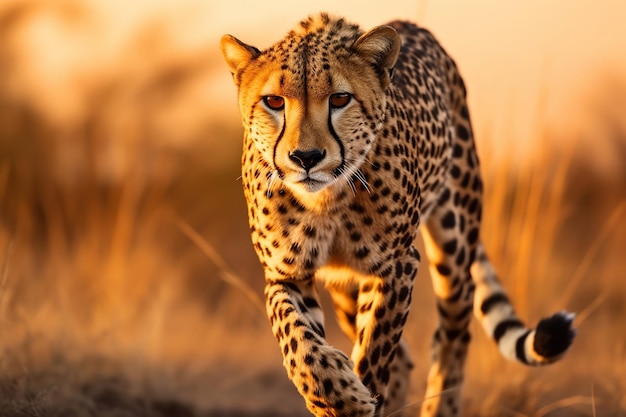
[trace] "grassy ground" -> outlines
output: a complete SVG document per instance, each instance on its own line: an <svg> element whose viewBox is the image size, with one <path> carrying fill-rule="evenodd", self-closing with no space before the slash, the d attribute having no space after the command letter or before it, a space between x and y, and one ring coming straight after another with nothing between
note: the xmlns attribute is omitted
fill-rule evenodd
<svg viewBox="0 0 626 417"><path fill-rule="evenodd" d="M280 355L261 306L262 273L249 242L245 208L238 179L240 136L235 109L229 119L202 122L202 107L188 97L208 69L185 57L171 65L152 61L146 67L127 71L120 61L120 75L95 84L77 118L59 126L4 81L12 79L9 34L29 12L18 10L0 15L0 174L0 416L175 416L307 416L303 403L282 369ZM589 147L546 134L530 160L518 161L513 150L495 159L487 146L480 146L487 193L482 237L521 316L531 323L562 308L578 312L579 336L565 360L548 368L530 369L503 361L493 345L475 325L464 395L467 416L626 416L626 286L622 285L626 267L626 172L622 166L606 175L588 163ZM435 320L434 304L426 267L421 267L406 333L416 362L409 411L415 414L424 389L429 343ZM625 108L609 105L613 116L604 121L610 136L619 159L626 160L626 130L621 128ZM350 348L329 314L327 319L331 343L346 350ZM163 129L164 117L187 108L190 114ZM194 146L171 146L182 138Z"/></svg>

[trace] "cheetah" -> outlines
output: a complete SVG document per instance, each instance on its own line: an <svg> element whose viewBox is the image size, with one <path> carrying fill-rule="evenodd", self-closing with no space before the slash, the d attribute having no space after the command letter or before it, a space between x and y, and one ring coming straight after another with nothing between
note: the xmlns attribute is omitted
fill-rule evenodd
<svg viewBox="0 0 626 417"><path fill-rule="evenodd" d="M542 320L535 329L527 328L518 317L498 280L479 237L482 183L466 99L466 89L455 63L428 31L409 22L395 21L366 32L344 19L323 13L304 19L280 41L263 51L226 34L221 38L221 51L236 84L243 129L242 177L252 243L264 270L266 308L273 333L279 343L287 373L315 417L399 415L403 410L412 362L402 332L408 316L420 255L414 246L420 224L436 300L438 323L432 342L431 364L421 416L460 416L463 369L470 338L468 327L473 311L504 357L529 365L547 364L561 358L574 339L573 315L562 311ZM340 327L354 344L350 357L327 343L316 282L322 282L331 295Z"/></svg>

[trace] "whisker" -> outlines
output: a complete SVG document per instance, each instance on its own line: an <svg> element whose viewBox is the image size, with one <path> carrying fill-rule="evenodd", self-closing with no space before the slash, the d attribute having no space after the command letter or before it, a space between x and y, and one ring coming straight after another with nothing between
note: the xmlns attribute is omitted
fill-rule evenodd
<svg viewBox="0 0 626 417"><path fill-rule="evenodd" d="M365 189L368 193L369 194L371 194L371 189L365 176L361 170L357 169L354 175L361 183Z"/></svg>
<svg viewBox="0 0 626 417"><path fill-rule="evenodd" d="M341 174L346 180L352 191L353 195L356 195L357 191L355 183L354 184L353 176L347 173L351 170L343 168L341 170ZM348 167L349 169L349 164Z"/></svg>
<svg viewBox="0 0 626 417"><path fill-rule="evenodd" d="M270 197L273 193L273 189L275 186L277 181L278 175L276 171L273 171L267 174L267 187L266 196Z"/></svg>
<svg viewBox="0 0 626 417"><path fill-rule="evenodd" d="M356 188L356 184L355 186L354 182L351 177L348 177L348 181L347 179L350 189L351 189L354 196L355 196L357 192Z"/></svg>
<svg viewBox="0 0 626 417"><path fill-rule="evenodd" d="M356 164L354 164L355 161L350 160L346 160L344 166L339 169L340 174L345 177L350 186L356 195L356 191L355 178L359 181L368 194L371 194L371 188L365 176L360 168L356 168ZM352 174L348 174L348 172L353 172Z"/></svg>

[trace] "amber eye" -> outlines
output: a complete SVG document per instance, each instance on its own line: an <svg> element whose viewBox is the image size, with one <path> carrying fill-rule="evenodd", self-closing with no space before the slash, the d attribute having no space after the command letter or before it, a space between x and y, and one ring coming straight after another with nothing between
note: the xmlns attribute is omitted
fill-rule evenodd
<svg viewBox="0 0 626 417"><path fill-rule="evenodd" d="M281 110L284 108L285 102L284 98L280 96L264 96L263 99L264 102L270 109L275 110Z"/></svg>
<svg viewBox="0 0 626 417"><path fill-rule="evenodd" d="M346 106L351 100L351 94L347 93L336 93L331 95L329 99L330 105L333 108L341 108Z"/></svg>

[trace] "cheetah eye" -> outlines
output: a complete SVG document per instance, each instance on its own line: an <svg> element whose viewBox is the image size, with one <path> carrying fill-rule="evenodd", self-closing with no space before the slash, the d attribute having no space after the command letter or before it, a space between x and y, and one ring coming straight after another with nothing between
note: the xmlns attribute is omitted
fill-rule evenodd
<svg viewBox="0 0 626 417"><path fill-rule="evenodd" d="M284 98L280 96L275 96L271 95L269 96L264 96L263 98L263 102L272 110L277 110L275 111L281 110L284 108L285 102Z"/></svg>
<svg viewBox="0 0 626 417"><path fill-rule="evenodd" d="M330 96L329 101L331 107L334 108L340 108L344 107L351 101L352 95L348 93L335 93Z"/></svg>

